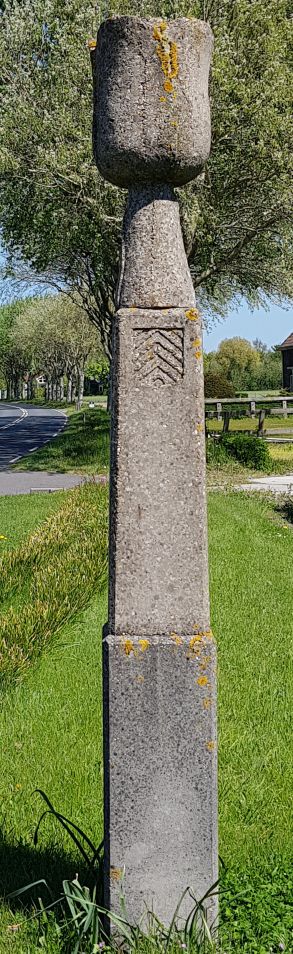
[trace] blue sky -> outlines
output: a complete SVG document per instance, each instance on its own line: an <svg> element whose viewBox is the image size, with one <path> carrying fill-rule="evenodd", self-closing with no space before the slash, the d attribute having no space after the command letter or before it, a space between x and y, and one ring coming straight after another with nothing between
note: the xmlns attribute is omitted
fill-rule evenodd
<svg viewBox="0 0 293 954"><path fill-rule="evenodd" d="M222 339L237 336L243 337L251 341L258 337L269 346L281 343L293 330L293 305L288 310L270 304L269 311L259 307L251 312L244 300L238 309L231 309L226 319L215 322L208 332L204 332L204 351L214 351Z"/></svg>

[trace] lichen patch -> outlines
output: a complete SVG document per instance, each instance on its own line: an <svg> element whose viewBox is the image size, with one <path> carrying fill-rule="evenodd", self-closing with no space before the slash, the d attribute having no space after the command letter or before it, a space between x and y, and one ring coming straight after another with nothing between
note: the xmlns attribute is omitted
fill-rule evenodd
<svg viewBox="0 0 293 954"><path fill-rule="evenodd" d="M167 23L163 22L154 25L153 34L153 38L157 43L156 48L156 52L160 61L162 70L165 78L164 81L164 90L168 93L173 93L173 81L178 77L179 70L177 44L169 39L166 32L167 30Z"/></svg>

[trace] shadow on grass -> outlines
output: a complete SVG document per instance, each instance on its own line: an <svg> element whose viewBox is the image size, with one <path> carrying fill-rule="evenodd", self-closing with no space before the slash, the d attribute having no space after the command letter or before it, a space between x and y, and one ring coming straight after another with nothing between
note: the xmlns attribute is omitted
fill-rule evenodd
<svg viewBox="0 0 293 954"><path fill-rule="evenodd" d="M89 874L89 869L80 857L75 857L53 844L43 849L35 848L23 843L14 844L1 838L0 845L0 893L2 901L8 905L11 910L26 910L30 908L33 902L39 909L39 897L45 905L57 900L62 895L62 883L64 879L73 880L77 873L81 884L86 884L91 886L94 876ZM44 884L31 889L17 897L12 899L8 899L9 894L42 879L46 880L50 890L49 892Z"/></svg>
<svg viewBox="0 0 293 954"><path fill-rule="evenodd" d="M275 509L278 514L288 523L293 524L293 498L288 497L279 504L275 505ZM292 476L292 486L293 484L293 474Z"/></svg>

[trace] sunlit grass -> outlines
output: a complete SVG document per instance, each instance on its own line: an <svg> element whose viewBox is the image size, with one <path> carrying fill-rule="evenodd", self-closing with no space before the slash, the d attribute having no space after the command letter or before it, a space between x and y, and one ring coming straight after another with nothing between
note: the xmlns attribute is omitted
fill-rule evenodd
<svg viewBox="0 0 293 954"><path fill-rule="evenodd" d="M109 466L109 415L104 408L93 409L86 408L79 412L74 412L70 415L67 426L61 434L43 447L23 459L14 468L23 471L31 470L38 471L69 472L87 474L107 473Z"/></svg>

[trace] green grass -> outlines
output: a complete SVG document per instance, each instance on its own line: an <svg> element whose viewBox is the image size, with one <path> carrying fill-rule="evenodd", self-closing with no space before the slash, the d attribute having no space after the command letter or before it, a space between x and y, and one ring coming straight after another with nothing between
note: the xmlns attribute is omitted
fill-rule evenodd
<svg viewBox="0 0 293 954"><path fill-rule="evenodd" d="M38 530L33 532L28 539L0 559L0 682L2 686L22 674L44 647L50 644L60 627L88 602L92 595L104 585L106 575L108 540L107 523L108 492L106 487L91 482L64 495L58 511L52 514Z"/></svg>
<svg viewBox="0 0 293 954"><path fill-rule="evenodd" d="M109 415L104 408L82 410L71 414L64 432L47 445L23 459L14 468L23 471L41 471L70 472L84 474L103 474L108 471L109 463Z"/></svg>
<svg viewBox="0 0 293 954"><path fill-rule="evenodd" d="M0 560L5 551L16 546L30 533L39 527L49 515L59 509L63 494L63 492L51 494L44 493L29 495L17 495L10 497L0 497L0 534L7 539L0 539Z"/></svg>
<svg viewBox="0 0 293 954"><path fill-rule="evenodd" d="M292 473L292 484L293 482L293 443L291 444L268 445L274 473L288 474Z"/></svg>
<svg viewBox="0 0 293 954"><path fill-rule="evenodd" d="M256 431L258 427L258 415L254 418L246 416L236 419L231 418L229 426L229 431ZM289 415L286 419L284 416L275 417L270 415L265 416L264 430L268 429L291 428L293 433L293 415ZM223 421L219 421L215 418L207 420L207 428L209 432L221 432L223 429Z"/></svg>
<svg viewBox="0 0 293 954"><path fill-rule="evenodd" d="M293 833L289 825L293 777L291 751L292 671L291 652L293 604L292 580L293 530L263 497L215 493L209 499L209 528L212 623L218 644L219 666L219 753L220 853L228 869L225 878L226 901L223 906L228 927L223 952L268 954L282 943L291 951L290 932L293 925L287 898L292 859ZM102 594L91 601L74 623L64 626L48 652L33 663L25 679L5 693L0 716L0 735L2 742L2 767L0 790L3 843L1 847L2 888L10 889L44 875L56 882L61 875L74 874L78 870L66 837L50 818L44 822L38 852L32 849L32 834L43 806L31 793L36 786L45 789L57 808L75 820L98 843L102 830L101 663L101 628L106 616L106 596ZM13 937L6 926L22 918L18 911L11 915L4 907L0 926L0 954L36 954L41 949L54 954L62 949L51 925L51 941L40 948L37 941L39 926L27 926Z"/></svg>

